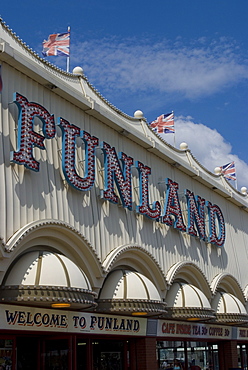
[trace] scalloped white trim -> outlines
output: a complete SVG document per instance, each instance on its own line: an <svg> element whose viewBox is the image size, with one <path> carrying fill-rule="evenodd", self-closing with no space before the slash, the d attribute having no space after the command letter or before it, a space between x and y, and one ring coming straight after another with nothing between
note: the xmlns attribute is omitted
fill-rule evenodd
<svg viewBox="0 0 248 370"><path fill-rule="evenodd" d="M65 222L59 220L49 219L43 219L45 220L41 220L30 222L32 223L27 224L17 231L7 242L5 246L5 251L9 253L13 251L21 242L26 236L35 230L42 227L51 226L61 226L71 231L80 237L84 242L91 250L95 257L99 262L101 265L101 261L100 258L93 248L90 242L85 238L83 234L69 224Z"/></svg>
<svg viewBox="0 0 248 370"><path fill-rule="evenodd" d="M200 272L200 273L204 278L209 288L212 293L212 290L207 278L205 274L201 268L194 263L189 261L180 261L171 266L166 275L166 280L168 284L168 285L172 285L173 282L176 277L177 274L180 269L186 266L191 266L193 267Z"/></svg>
<svg viewBox="0 0 248 370"><path fill-rule="evenodd" d="M113 265L116 261L120 255L122 255L128 251L137 250L145 254L154 262L164 278L165 278L165 275L160 266L158 262L152 254L143 247L139 245L131 244L132 245L128 244L127 245L123 245L119 246L114 249L108 254L103 262L103 266L106 272L109 273Z"/></svg>
<svg viewBox="0 0 248 370"><path fill-rule="evenodd" d="M236 278L231 274L227 272L222 272L224 273L217 274L213 279L211 283L211 288L213 292L214 296L215 295L221 282L227 278L231 278L235 284L235 285L237 285L241 292L245 302L246 300L247 302L247 297L245 293L245 287L244 292L241 287L241 286ZM236 290L236 288L234 285L234 284L231 284L234 290Z"/></svg>

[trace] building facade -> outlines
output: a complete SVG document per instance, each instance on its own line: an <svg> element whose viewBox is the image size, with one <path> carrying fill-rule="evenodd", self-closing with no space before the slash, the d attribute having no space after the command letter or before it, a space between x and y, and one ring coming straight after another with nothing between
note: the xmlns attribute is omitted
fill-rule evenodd
<svg viewBox="0 0 248 370"><path fill-rule="evenodd" d="M231 368L247 368L248 321L247 304L248 270L248 202L246 189L237 192L219 173L211 173L200 164L183 142L179 150L169 145L151 129L139 110L131 118L113 106L96 91L78 67L71 73L66 73L42 59L25 45L1 20L0 25L0 62L1 70L0 117L0 163L1 181L0 204L1 209L0 230L0 368L5 369L22 369L147 370L173 367L177 361L182 369L227 370Z"/></svg>

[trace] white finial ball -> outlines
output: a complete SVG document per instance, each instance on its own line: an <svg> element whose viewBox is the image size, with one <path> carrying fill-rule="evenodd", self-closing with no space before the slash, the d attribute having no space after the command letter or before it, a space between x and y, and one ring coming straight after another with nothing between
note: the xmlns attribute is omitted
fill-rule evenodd
<svg viewBox="0 0 248 370"><path fill-rule="evenodd" d="M221 173L221 168L219 167L215 167L214 172L216 175L220 175Z"/></svg>
<svg viewBox="0 0 248 370"><path fill-rule="evenodd" d="M241 193L245 195L247 195L247 187L241 187Z"/></svg>
<svg viewBox="0 0 248 370"><path fill-rule="evenodd" d="M134 112L134 116L135 118L139 118L139 119L143 118L143 112L140 110L138 110Z"/></svg>
<svg viewBox="0 0 248 370"><path fill-rule="evenodd" d="M80 67L78 66L73 69L73 74L74 74L78 75L83 76L83 69Z"/></svg>
<svg viewBox="0 0 248 370"><path fill-rule="evenodd" d="M180 149L183 150L187 150L188 148L188 144L186 142L182 142L180 145Z"/></svg>

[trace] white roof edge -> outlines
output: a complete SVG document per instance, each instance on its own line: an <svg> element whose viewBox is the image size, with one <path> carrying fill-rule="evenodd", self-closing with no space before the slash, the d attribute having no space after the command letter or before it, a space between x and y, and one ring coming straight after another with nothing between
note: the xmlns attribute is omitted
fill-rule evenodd
<svg viewBox="0 0 248 370"><path fill-rule="evenodd" d="M0 62L3 61L21 71L26 73L48 88L56 88L57 94L72 101L88 114L97 118L120 133L128 137L146 149L192 177L197 181L212 189L225 198L229 200L248 212L248 197L237 190L224 179L222 175L216 175L207 170L192 154L189 150L180 150L167 143L148 126L145 118L140 119L129 116L118 109L101 96L88 81L86 77L82 77L66 72L43 59L21 40L15 34L0 18ZM86 86L91 95L86 95L84 87L82 84Z"/></svg>
<svg viewBox="0 0 248 370"><path fill-rule="evenodd" d="M7 60L10 56L18 61L21 57L21 64L24 64L39 80L42 77L49 82L51 86L59 88L58 84L53 84L54 81L62 83L62 79L67 80L69 79L77 85L77 89L82 95L82 87L79 82L79 75L64 71L64 70L49 62L34 51L13 32L0 17L0 53L8 54ZM108 108L110 108L123 117L132 121L137 121L137 119L126 114L112 104L100 94L88 80L84 74L80 78L87 87L88 92L91 92L90 97L99 101ZM2 38L1 37L4 33L6 37ZM39 71L37 71L37 67L39 67ZM49 80L47 75L49 72ZM6 58L2 58L1 59L6 60ZM28 65L25 62L25 58ZM32 64L32 70L30 67Z"/></svg>

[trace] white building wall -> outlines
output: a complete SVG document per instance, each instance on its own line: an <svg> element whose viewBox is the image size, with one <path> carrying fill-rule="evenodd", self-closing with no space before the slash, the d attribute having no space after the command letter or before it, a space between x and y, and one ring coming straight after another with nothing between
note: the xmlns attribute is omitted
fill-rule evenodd
<svg viewBox="0 0 248 370"><path fill-rule="evenodd" d="M108 107L99 97L95 97L103 112L107 116L112 112L115 119L112 128L92 115L92 111L84 112L76 98L72 94L69 103L56 88L52 90L37 82L26 73L22 72L7 61L2 60L2 68L3 90L0 96L0 133L0 173L1 181L0 204L1 213L0 226L0 234L5 244L22 227L34 221L50 219L66 222L85 236L102 261L115 248L121 245L139 245L151 253L158 262L165 274L173 264L179 261L193 261L204 272L209 282L220 272L227 271L237 279L243 290L248 283L248 272L247 268L248 256L248 213L240 207L248 201L229 187L225 189L221 181L212 176L191 158L191 162L187 159L190 154L181 153L164 144L150 132L149 133L156 146L162 150L159 155L154 148L146 149L153 144L146 134L139 120L133 121L123 117ZM92 189L84 193L72 188L65 179L61 167L61 130L57 128L56 139L45 139L46 150L34 149L35 157L40 163L40 171L36 172L26 169L21 165L10 163L10 152L17 149L17 106L12 104L14 91L22 94L30 101L38 103L46 108L56 118L61 117L116 148L116 152L122 151L151 168L149 191L151 203L157 200L164 204L166 188L165 179L168 177L179 184L179 196L182 197L185 188L221 207L226 223L226 243L221 249L160 223L151 220L136 213L135 209L139 202L138 189L138 171L133 167L133 211L126 210L120 205L115 205L100 199L100 192L103 188L103 153L99 146L96 151L96 181ZM82 93L79 80L62 77L57 71L51 78L62 84L66 93L70 94L70 88L75 89L75 94ZM172 156L185 166L182 170L162 159L165 155ZM131 135L124 135L120 133L122 125L129 128ZM51 71L41 66L42 73L49 79ZM79 148L77 152L79 160L83 159L84 152ZM189 167L195 174L195 179L184 169ZM213 183L218 181L219 191L213 190ZM182 207L186 221L185 201L181 201ZM92 100L94 95L84 80ZM78 170L82 177L83 171L78 163ZM133 133L137 133L137 141L133 141ZM237 200L235 205L233 201L234 192ZM229 191L231 199L227 199Z"/></svg>

